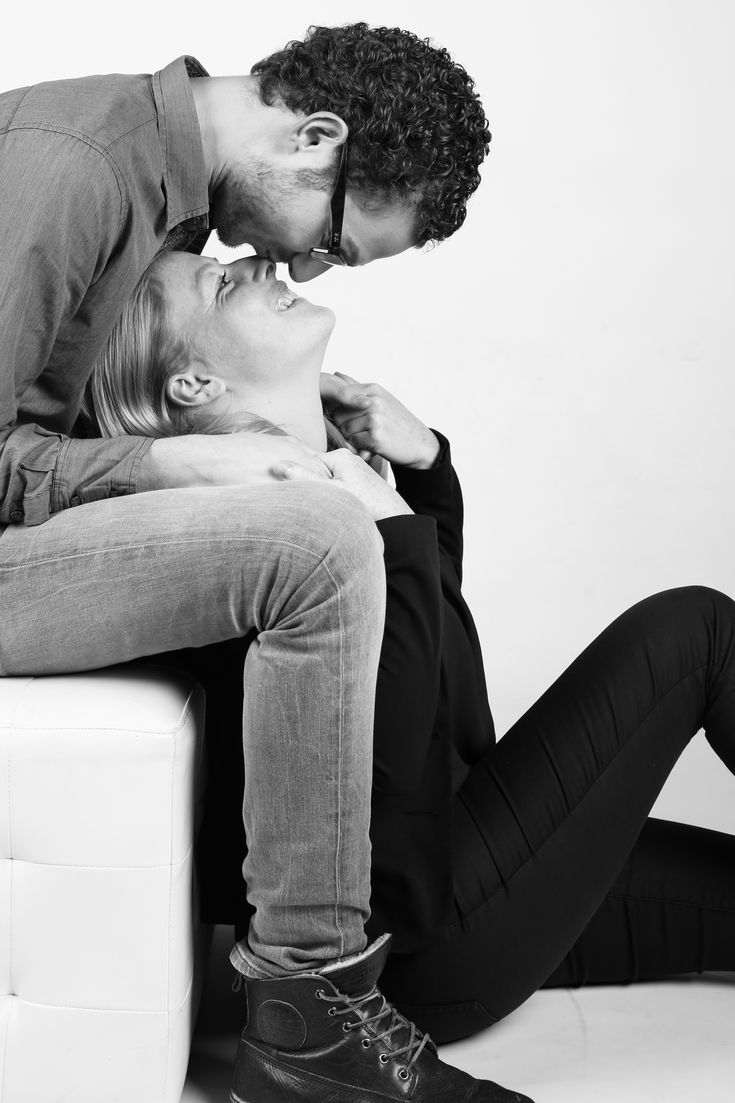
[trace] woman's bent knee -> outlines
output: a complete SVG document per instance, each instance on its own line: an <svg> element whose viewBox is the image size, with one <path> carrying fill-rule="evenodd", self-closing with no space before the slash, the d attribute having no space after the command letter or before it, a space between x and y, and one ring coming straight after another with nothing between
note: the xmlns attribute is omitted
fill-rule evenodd
<svg viewBox="0 0 735 1103"><path fill-rule="evenodd" d="M693 628L704 624L709 627L724 623L731 624L735 623L735 601L723 592L703 585L692 585L667 590L648 598L643 604L651 617L661 617L663 621L684 628Z"/></svg>

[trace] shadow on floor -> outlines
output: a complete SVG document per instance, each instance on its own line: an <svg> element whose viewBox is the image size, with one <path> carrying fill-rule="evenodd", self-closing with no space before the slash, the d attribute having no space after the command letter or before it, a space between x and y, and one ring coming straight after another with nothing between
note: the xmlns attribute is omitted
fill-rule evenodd
<svg viewBox="0 0 735 1103"><path fill-rule="evenodd" d="M540 991L499 1024L465 1041L442 1047L442 1058L479 1078L487 1078L525 1093L539 1103L665 1103L690 1103L693 1099L716 1103L731 1103L735 1097L735 974L729 973L635 985ZM235 975L227 959L232 943L231 927L215 928L182 1103L226 1103L229 1097L232 1068L245 1013L244 994L231 991Z"/></svg>

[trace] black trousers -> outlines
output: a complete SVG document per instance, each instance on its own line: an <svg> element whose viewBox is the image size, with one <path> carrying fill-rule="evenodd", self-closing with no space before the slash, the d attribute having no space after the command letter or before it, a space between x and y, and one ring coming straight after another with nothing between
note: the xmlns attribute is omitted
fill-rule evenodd
<svg viewBox="0 0 735 1103"><path fill-rule="evenodd" d="M475 767L455 799L454 912L448 925L417 953L391 957L380 988L408 1016L440 1043L468 1036L505 1016L539 987L637 981L694 971L735 969L735 836L648 818L649 811L682 750L700 727L727 768L735 773L735 602L717 591L696 587L667 591L637 604L607 628Z"/></svg>

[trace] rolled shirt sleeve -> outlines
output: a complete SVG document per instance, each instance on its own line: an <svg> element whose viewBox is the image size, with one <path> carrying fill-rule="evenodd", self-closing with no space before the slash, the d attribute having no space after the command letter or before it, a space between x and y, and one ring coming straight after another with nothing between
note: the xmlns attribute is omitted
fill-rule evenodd
<svg viewBox="0 0 735 1103"><path fill-rule="evenodd" d="M61 446L54 469L51 490L51 513L57 512L67 507L112 496L136 493L139 468L153 442L152 438L117 437L104 440L78 440L67 438Z"/></svg>
<svg viewBox="0 0 735 1103"><path fill-rule="evenodd" d="M53 433L37 425L26 425L0 435L0 470L2 493L0 500L0 523L42 524L52 514L71 506L112 496L136 492L139 467L153 440L146 438L120 437L107 440L77 440Z"/></svg>

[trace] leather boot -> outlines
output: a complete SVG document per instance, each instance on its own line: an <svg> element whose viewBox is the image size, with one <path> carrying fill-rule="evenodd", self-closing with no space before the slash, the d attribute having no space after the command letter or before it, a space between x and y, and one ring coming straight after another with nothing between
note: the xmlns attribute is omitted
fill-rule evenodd
<svg viewBox="0 0 735 1103"><path fill-rule="evenodd" d="M438 1059L435 1044L389 1004L376 987L389 950L389 936L383 936L361 955L318 972L266 980L243 978L247 1001L247 1021L239 1043L230 1098L233 1103L287 1103L292 1100L313 1103L504 1103L532 1103L527 1097L488 1081L480 1081Z"/></svg>

